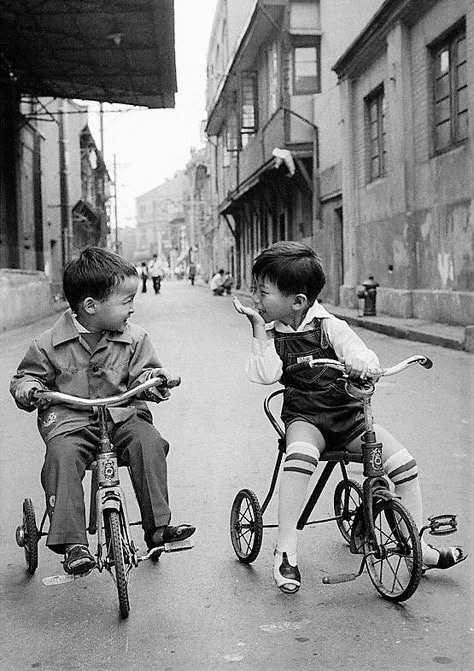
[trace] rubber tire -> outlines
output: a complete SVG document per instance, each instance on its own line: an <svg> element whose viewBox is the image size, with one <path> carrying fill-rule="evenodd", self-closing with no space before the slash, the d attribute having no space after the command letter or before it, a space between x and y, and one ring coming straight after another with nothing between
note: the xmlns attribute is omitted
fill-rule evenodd
<svg viewBox="0 0 474 671"><path fill-rule="evenodd" d="M119 512L115 510L107 511L106 521L107 529L107 537L110 543L110 548L107 548L112 555L115 569L115 580L118 594L120 613L123 620L128 617L130 610L130 606L128 592L128 587L122 542L122 538L120 518Z"/></svg>
<svg viewBox="0 0 474 671"><path fill-rule="evenodd" d="M418 529L410 513L398 500L378 500L374 507L374 527L378 541L385 551L393 551L390 555L377 559L374 555L368 554L371 550L371 544L366 535L364 542L364 552L367 570L374 586L381 596L390 601L399 603L406 600L413 595L419 584L422 573L422 552ZM392 550L400 545L400 540L411 548L408 561L407 555Z"/></svg>
<svg viewBox="0 0 474 671"><path fill-rule="evenodd" d="M34 574L38 566L38 547L39 535L36 523L36 519L33 504L30 498L25 498L23 502L23 527L25 542L24 547L24 551L27 568L27 572L32 575Z"/></svg>
<svg viewBox="0 0 474 671"><path fill-rule="evenodd" d="M263 523L260 505L257 497L253 491L248 489L242 489L237 494L232 505L230 519L230 531L232 546L239 560L244 563L251 563L256 559L260 551L263 535Z"/></svg>
<svg viewBox="0 0 474 671"><path fill-rule="evenodd" d="M333 500L335 516L339 517L336 521L339 531L346 542L350 544L353 520L357 509L362 504L363 492L362 487L357 481L350 479L346 480L342 479L337 485L334 492L334 496ZM345 502L345 496L348 489L349 491L349 512L351 516L351 520L346 520L340 517L344 510Z"/></svg>

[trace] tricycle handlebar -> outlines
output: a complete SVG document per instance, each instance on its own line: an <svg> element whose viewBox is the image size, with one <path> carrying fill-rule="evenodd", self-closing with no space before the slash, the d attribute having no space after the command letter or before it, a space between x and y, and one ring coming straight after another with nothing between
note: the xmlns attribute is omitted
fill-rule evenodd
<svg viewBox="0 0 474 671"><path fill-rule="evenodd" d="M415 364L419 364L429 370L433 366L433 362L427 357L420 355L415 355L404 360L390 367L373 370L368 370L368 377L378 378L378 377L394 375L403 371ZM289 366L286 370L293 373L309 368L314 368L324 366L330 367L341 372L345 372L345 367L343 363L332 359L314 359L305 361Z"/></svg>
<svg viewBox="0 0 474 671"><path fill-rule="evenodd" d="M89 399L53 391L35 391L36 398L44 399L54 404L65 404L86 407L109 406L118 405L144 391L152 387L166 387L167 383L166 378L162 375L152 378L121 394L105 398L99 398ZM178 377L179 380L178 385L182 381Z"/></svg>

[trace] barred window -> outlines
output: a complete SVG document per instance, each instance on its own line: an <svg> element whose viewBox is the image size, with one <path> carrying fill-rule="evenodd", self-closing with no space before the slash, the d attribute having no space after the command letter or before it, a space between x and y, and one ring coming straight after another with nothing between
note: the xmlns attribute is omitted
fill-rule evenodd
<svg viewBox="0 0 474 671"><path fill-rule="evenodd" d="M433 124L434 148L436 152L441 151L468 138L468 97L467 74L466 31L464 23L432 47L433 99Z"/></svg>
<svg viewBox="0 0 474 671"><path fill-rule="evenodd" d="M243 72L241 76L241 140L242 146L246 146L247 142L255 133L257 129L257 102L258 98L257 91L257 72Z"/></svg>
<svg viewBox="0 0 474 671"><path fill-rule="evenodd" d="M383 176L386 170L386 140L385 117L385 99L383 86L380 86L371 93L365 100L366 132L368 179L369 182Z"/></svg>

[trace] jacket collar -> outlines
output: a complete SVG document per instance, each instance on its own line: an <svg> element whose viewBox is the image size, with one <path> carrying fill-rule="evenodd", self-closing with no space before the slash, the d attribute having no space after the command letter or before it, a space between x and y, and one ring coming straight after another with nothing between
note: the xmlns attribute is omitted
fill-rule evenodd
<svg viewBox="0 0 474 671"><path fill-rule="evenodd" d="M61 316L53 327L52 330L52 345L55 347L63 343L79 338L79 334L74 324L71 309L67 309ZM105 336L109 341L120 342L130 344L132 341L128 328L123 333L114 331L106 332Z"/></svg>
<svg viewBox="0 0 474 671"><path fill-rule="evenodd" d="M298 332L308 330L309 324L310 326L314 319L323 319L330 318L332 315L323 307L324 306L316 301L309 309L303 321L295 331L292 327L277 320L264 325L267 331L274 329L280 332Z"/></svg>

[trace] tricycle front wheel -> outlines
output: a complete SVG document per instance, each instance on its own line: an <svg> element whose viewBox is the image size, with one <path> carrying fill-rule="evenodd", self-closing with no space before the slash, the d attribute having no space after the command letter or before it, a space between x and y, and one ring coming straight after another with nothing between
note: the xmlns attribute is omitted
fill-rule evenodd
<svg viewBox="0 0 474 671"><path fill-rule="evenodd" d="M105 521L106 527L107 549L107 557L110 564L113 564L115 572L115 580L118 596L120 613L123 619L128 617L130 609L128 590L127 574L125 562L123 536L121 530L121 522L119 512L115 510L111 510L106 513Z"/></svg>
<svg viewBox="0 0 474 671"><path fill-rule="evenodd" d="M257 497L254 492L248 489L242 489L237 494L232 504L230 520L230 532L232 545L239 560L244 563L251 563L256 559L260 551L263 535L263 523L260 505Z"/></svg>
<svg viewBox="0 0 474 671"><path fill-rule="evenodd" d="M417 588L422 574L422 552L418 530L412 517L405 507L397 500L383 500L375 503L373 519L375 539L371 539L366 528L364 542L364 551L366 566L371 580L376 589L385 599L395 602L403 602L413 595Z"/></svg>

